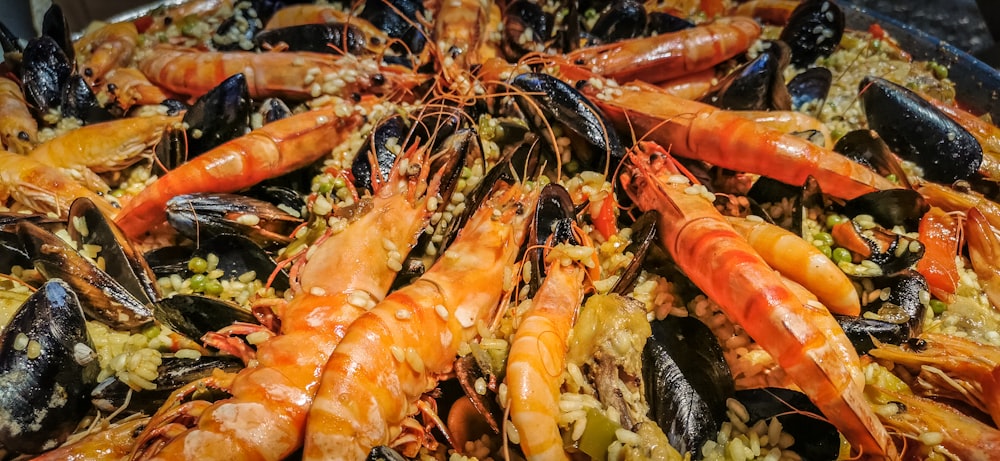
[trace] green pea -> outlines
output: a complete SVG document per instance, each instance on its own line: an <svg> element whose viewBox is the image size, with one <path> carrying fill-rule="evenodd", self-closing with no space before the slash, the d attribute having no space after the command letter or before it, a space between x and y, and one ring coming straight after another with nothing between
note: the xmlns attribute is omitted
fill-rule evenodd
<svg viewBox="0 0 1000 461"><path fill-rule="evenodd" d="M829 228L833 228L833 227L846 221L847 219L843 215L837 214L832 214L827 216L826 221L826 226Z"/></svg>
<svg viewBox="0 0 1000 461"><path fill-rule="evenodd" d="M830 246L834 244L834 240L831 234L826 232L820 232L813 235L813 240L821 243L821 245L816 246Z"/></svg>
<svg viewBox="0 0 1000 461"><path fill-rule="evenodd" d="M898 178L895 174L890 174L885 177L889 180L889 181L894 183L898 183L899 179Z"/></svg>
<svg viewBox="0 0 1000 461"><path fill-rule="evenodd" d="M161 328L157 325L152 325L144 330L143 331L143 335L150 339L155 338L161 334Z"/></svg>
<svg viewBox="0 0 1000 461"><path fill-rule="evenodd" d="M824 245L817 248L825 255L825 256L832 259L832 248L829 246Z"/></svg>
<svg viewBox="0 0 1000 461"><path fill-rule="evenodd" d="M935 314L939 315L944 312L947 308L947 304L945 302L935 299L931 299L929 304L931 308Z"/></svg>
<svg viewBox="0 0 1000 461"><path fill-rule="evenodd" d="M221 294L223 290L222 284L217 280L213 279L205 280L204 292L209 295L214 295L216 296Z"/></svg>
<svg viewBox="0 0 1000 461"><path fill-rule="evenodd" d="M832 260L838 263L843 262L849 262L853 259L850 251L844 248L838 247L832 251Z"/></svg>
<svg viewBox="0 0 1000 461"><path fill-rule="evenodd" d="M194 275L190 278L190 285L193 291L203 291L205 286L206 279L207 277L203 274L199 273Z"/></svg>
<svg viewBox="0 0 1000 461"><path fill-rule="evenodd" d="M125 191L121 189L114 189L116 190L112 190L110 194L114 197L119 198L123 197L125 195Z"/></svg>
<svg viewBox="0 0 1000 461"><path fill-rule="evenodd" d="M930 67L935 77L942 80L948 77L948 68L941 64L931 62Z"/></svg>
<svg viewBox="0 0 1000 461"><path fill-rule="evenodd" d="M342 177L338 176L333 179L333 187L337 189L338 189L342 188L346 186L346 182Z"/></svg>
<svg viewBox="0 0 1000 461"><path fill-rule="evenodd" d="M204 273L208 267L208 263L206 259L199 257L193 257L189 262L188 267L192 272L199 273Z"/></svg>

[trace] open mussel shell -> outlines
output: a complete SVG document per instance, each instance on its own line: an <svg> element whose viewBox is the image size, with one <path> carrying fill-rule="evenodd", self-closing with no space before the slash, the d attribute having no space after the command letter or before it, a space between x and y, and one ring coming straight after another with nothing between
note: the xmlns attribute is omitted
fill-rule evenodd
<svg viewBox="0 0 1000 461"><path fill-rule="evenodd" d="M787 90L791 99L792 107L797 110L809 102L825 100L832 85L833 75L829 69L821 67L814 67L806 70L792 78L787 84ZM823 107L819 104L816 109L817 112ZM813 113L813 117L819 114Z"/></svg>
<svg viewBox="0 0 1000 461"><path fill-rule="evenodd" d="M37 453L60 444L73 432L90 407L85 397L94 383L99 368L93 344L87 333L84 316L78 299L67 284L56 278L47 282L23 303L0 335L0 382L4 383L0 396L0 444L16 453Z"/></svg>
<svg viewBox="0 0 1000 461"><path fill-rule="evenodd" d="M47 36L53 38L67 57L69 62L73 62L75 58L75 52L69 26L65 16L60 6L53 2L46 11L42 19L42 28L41 32L43 36Z"/></svg>
<svg viewBox="0 0 1000 461"><path fill-rule="evenodd" d="M68 213L68 232L71 238L81 245L93 245L100 248L99 256L104 260L104 271L115 280L132 295L144 303L148 303L161 297L155 275L141 254L115 224L88 198L81 198L74 201Z"/></svg>
<svg viewBox="0 0 1000 461"><path fill-rule="evenodd" d="M17 224L17 233L24 243L25 247L37 270L48 279L59 278L69 285L80 299L83 309L89 317L99 320L114 329L137 332L153 321L152 312L145 303L134 296L109 274L100 269L96 265L59 237L32 222L24 221Z"/></svg>
<svg viewBox="0 0 1000 461"><path fill-rule="evenodd" d="M789 185L768 177L760 177L752 186L747 195L753 205L759 206L765 213L765 219L800 236L807 235L804 227L804 219L810 208L821 209L825 207L824 196L815 177L809 176L802 186Z"/></svg>
<svg viewBox="0 0 1000 461"><path fill-rule="evenodd" d="M110 111L101 106L90 86L79 74L73 74L69 78L62 95L60 110L64 117L71 117L79 119L86 124L98 123L112 120L116 118Z"/></svg>
<svg viewBox="0 0 1000 461"><path fill-rule="evenodd" d="M203 95L188 109L183 118L188 140L188 159L192 158L230 140L246 134L249 130L252 105L245 74L239 73L226 79Z"/></svg>
<svg viewBox="0 0 1000 461"><path fill-rule="evenodd" d="M877 223L887 228L891 228L895 226L901 226L915 232L921 219L930 207L926 202L921 194L911 189L890 189L867 193L847 201L843 206L844 213L850 216L865 214L871 215Z"/></svg>
<svg viewBox="0 0 1000 461"><path fill-rule="evenodd" d="M647 21L646 9L642 2L635 0L618 0L609 5L594 24L590 31L591 34L599 38L605 43L609 43L641 36L646 29Z"/></svg>
<svg viewBox="0 0 1000 461"><path fill-rule="evenodd" d="M778 388L759 388L735 391L735 398L744 405L750 418L747 426L753 426L758 421L768 421L775 416L781 424L784 432L791 434L796 441L789 448L805 460L818 461L830 461L838 459L840 448L840 435L836 428L822 416L821 412L809 399L805 394L794 390Z"/></svg>
<svg viewBox="0 0 1000 461"><path fill-rule="evenodd" d="M236 235L245 237L265 248L273 248L291 243L290 233L301 223L302 219L271 203L242 195L222 193L196 193L176 196L168 201L166 206L167 220L173 228L183 235L195 241L223 235Z"/></svg>
<svg viewBox="0 0 1000 461"><path fill-rule="evenodd" d="M551 246L564 242L576 243L571 230L564 223L572 223L575 217L573 201L568 192L564 187L556 183L549 183L544 186L537 202L532 224L529 230L529 241L533 249L527 250L531 253L530 258L532 263L531 278L529 285L529 296L537 290L545 274L544 247Z"/></svg>
<svg viewBox="0 0 1000 461"><path fill-rule="evenodd" d="M657 238L657 231L660 214L655 209L646 212L630 226L632 230L630 243L625 250L633 254L633 259L624 270L610 292L622 295L628 295L632 290L642 270L643 263L647 254Z"/></svg>
<svg viewBox="0 0 1000 461"><path fill-rule="evenodd" d="M367 45L367 39L362 30L355 25L336 22L322 24L305 24L263 31L257 34L253 41L256 46L264 51L280 45L286 46L285 51L305 51L340 55L345 54L360 55L364 53Z"/></svg>
<svg viewBox="0 0 1000 461"><path fill-rule="evenodd" d="M357 16L366 20L393 39L399 39L391 48L400 55L395 57L387 55L382 58L388 62L412 67L409 54L420 54L426 45L427 37L423 29L422 20L425 12L423 2L416 0L384 0L375 2L365 2L362 10Z"/></svg>
<svg viewBox="0 0 1000 461"><path fill-rule="evenodd" d="M983 160L983 149L977 140L964 128L911 90L881 78L867 77L860 83L859 92L869 126L878 133L891 150L904 159L912 161L923 169L925 178L932 181L949 184L957 180L969 178L977 172Z"/></svg>
<svg viewBox="0 0 1000 461"><path fill-rule="evenodd" d="M841 8L834 2L830 0L808 0L802 2L791 14L787 23L778 38L788 44L791 50L791 63L802 68L809 67L817 58L830 56L840 43L845 27L845 17Z"/></svg>
<svg viewBox="0 0 1000 461"><path fill-rule="evenodd" d="M373 448L365 459L365 461L406 461L407 458L403 456L398 452L392 448L384 445L380 445Z"/></svg>
<svg viewBox="0 0 1000 461"><path fill-rule="evenodd" d="M218 257L217 270L223 271L222 278L235 279L253 270L257 279L264 280L273 277L270 286L279 291L283 291L289 289L289 276L283 268L279 270L276 262L265 250L251 240L237 235L223 235L203 240L198 247L168 246L147 253L146 258L156 275L160 277L167 277L175 273L185 278L194 275L188 267L189 261L196 257L208 260L210 254Z"/></svg>
<svg viewBox="0 0 1000 461"><path fill-rule="evenodd" d="M488 430L495 434L499 434L500 428L499 421L503 420L503 410L497 402L495 392L487 388L485 394L481 394L476 390L475 383L478 379L486 380L490 377L473 355L468 355L455 361L455 370L457 381L463 392L464 397L457 399L449 409L447 418L449 430L455 438L456 448L463 449L465 440L476 440L466 435L477 432L477 428L468 425L486 424Z"/></svg>
<svg viewBox="0 0 1000 461"><path fill-rule="evenodd" d="M4 54L20 54L23 52L23 48L17 36L0 20L0 48L2 48Z"/></svg>
<svg viewBox="0 0 1000 461"><path fill-rule="evenodd" d="M116 377L110 377L98 384L90 393L91 400L97 409L108 412L112 412L121 408L130 413L142 412L152 415L162 405L173 391L196 380L212 376L215 370L234 373L244 368L243 362L237 357L224 355L213 357L202 357L198 359L164 357L157 371L157 377L153 382L157 388L142 391L142 398L128 398L130 387ZM127 400L128 406L124 406Z"/></svg>
<svg viewBox="0 0 1000 461"><path fill-rule="evenodd" d="M516 0L507 4L503 12L503 31L502 48L507 59L511 61L516 61L524 55L550 40L553 36L555 25L555 19L553 15L544 11L541 6L536 3L526 0Z"/></svg>
<svg viewBox="0 0 1000 461"><path fill-rule="evenodd" d="M700 447L708 440L714 440L721 424L725 420L726 402L734 394L734 382L729 368L725 361L721 347L710 329L696 318L669 316L663 320L651 322L652 336L648 339L642 355L643 373L647 400L650 406L650 416L664 431L673 447L682 453L687 452L700 453Z"/></svg>
<svg viewBox="0 0 1000 461"><path fill-rule="evenodd" d="M835 225L831 231L835 242L839 246L846 248L851 251L878 265L882 274L891 275L907 270L923 256L925 248L917 239L890 231L874 223L864 229L855 219Z"/></svg>
<svg viewBox="0 0 1000 461"><path fill-rule="evenodd" d="M778 42L773 42L771 46L755 58L739 67L722 79L703 97L701 101L726 110L789 110L793 104L783 77L783 55L787 55L787 49Z"/></svg>
<svg viewBox="0 0 1000 461"><path fill-rule="evenodd" d="M206 334L232 325L237 322L255 324L260 322L249 312L234 303L211 297L191 294L177 294L158 301L154 305L155 318L162 324L179 333L191 339L198 339Z"/></svg>
<svg viewBox="0 0 1000 461"><path fill-rule="evenodd" d="M923 324L928 306L921 300L926 298L928 287L926 280L921 274L913 270L905 270L895 274L867 279L872 284L868 286L863 279L862 284L866 291L870 287L872 291L879 290L880 296L863 305L863 311L876 313L884 320L894 323L906 325L908 336L918 335L922 330ZM870 297L864 295L863 300Z"/></svg>
<svg viewBox="0 0 1000 461"><path fill-rule="evenodd" d="M839 324L859 355L865 354L876 347L874 341L898 345L910 338L910 328L905 324L895 323L874 319L841 315L833 315Z"/></svg>
<svg viewBox="0 0 1000 461"><path fill-rule="evenodd" d="M582 140L583 145L579 149L574 148L574 155L579 154L581 163L588 165L599 170L607 169L614 171L625 154L625 149L618 135L604 114L591 101L570 85L550 75L541 73L524 73L511 80L510 85L526 94L517 98L518 105L536 131L547 132L544 120L557 121ZM558 152L555 139L550 139L546 134L545 138L553 152Z"/></svg>
<svg viewBox="0 0 1000 461"><path fill-rule="evenodd" d="M56 108L61 104L63 91L72 72L72 63L53 38L45 36L30 39L24 50L21 65L21 74L22 88L29 106L36 110L36 115L43 115Z"/></svg>
<svg viewBox="0 0 1000 461"><path fill-rule="evenodd" d="M859 129L847 133L836 142L833 149L846 157L870 168L884 177L894 176L904 188L910 188L908 177L896 157L875 130Z"/></svg>
<svg viewBox="0 0 1000 461"><path fill-rule="evenodd" d="M399 142L406 139L409 128L403 116L399 115L394 115L379 122L366 141L359 149L354 158L351 168L355 187L360 190L374 191L374 184L387 181L397 156L395 151L389 148L389 139Z"/></svg>

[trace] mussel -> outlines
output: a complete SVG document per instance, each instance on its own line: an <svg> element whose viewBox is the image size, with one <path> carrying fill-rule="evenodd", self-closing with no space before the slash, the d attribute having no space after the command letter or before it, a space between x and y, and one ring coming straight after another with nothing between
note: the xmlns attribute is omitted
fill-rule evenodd
<svg viewBox="0 0 1000 461"><path fill-rule="evenodd" d="M263 31L257 34L253 40L256 47L266 50L279 45L285 46L287 51L304 51L333 54L347 54L360 55L366 51L367 39L361 29L357 25L333 22L325 24L306 24Z"/></svg>
<svg viewBox="0 0 1000 461"><path fill-rule="evenodd" d="M217 369L226 372L237 372L245 367L241 360L232 356L218 356L195 359L164 357L161 364L157 369L157 377L153 382L157 389L142 390L142 398L128 398L130 387L116 377L110 377L95 386L90 393L91 400L96 408L109 413L122 408L129 413L142 412L152 414L162 405L173 391L187 384L212 375Z"/></svg>
<svg viewBox="0 0 1000 461"><path fill-rule="evenodd" d="M814 461L831 461L839 458L841 444L840 435L836 428L822 417L822 413L805 394L794 390L770 387L764 388L739 390L735 392L735 398L744 405L749 417L748 426L753 426L758 421L768 421L775 417L781 424L782 430L792 435L795 442L788 448L798 454L802 459Z"/></svg>
<svg viewBox="0 0 1000 461"><path fill-rule="evenodd" d="M800 67L806 67L812 64L817 58L830 56L840 43L845 27L845 17L841 8L834 2L830 0L808 0L802 2L792 13L779 38L791 47L791 64Z"/></svg>
<svg viewBox="0 0 1000 461"><path fill-rule="evenodd" d="M709 91L701 100L707 103L726 110L790 110L792 102L782 74L787 61L788 48L778 42L772 42L772 46L753 59L730 73Z"/></svg>
<svg viewBox="0 0 1000 461"><path fill-rule="evenodd" d="M64 89L72 73L72 63L53 38L45 36L30 39L24 50L22 59L21 74L22 87L26 98L30 106L36 110L36 116L44 115L50 110L58 108L61 103Z"/></svg>
<svg viewBox="0 0 1000 461"><path fill-rule="evenodd" d="M176 196L167 202L167 221L180 233L195 241L223 235L236 235L243 236L266 248L273 248L291 243L291 231L302 222L301 217L293 215L288 211L268 202L243 195L230 194L197 193Z"/></svg>

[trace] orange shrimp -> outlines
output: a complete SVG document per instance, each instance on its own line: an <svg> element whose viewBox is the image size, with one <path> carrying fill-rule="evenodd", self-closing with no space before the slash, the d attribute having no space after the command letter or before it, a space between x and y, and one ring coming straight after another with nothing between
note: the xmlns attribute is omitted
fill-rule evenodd
<svg viewBox="0 0 1000 461"><path fill-rule="evenodd" d="M767 263L783 275L802 285L816 296L818 300L835 313L854 316L860 315L860 299L853 285L846 275L834 262L811 243L789 231L761 220L730 217L729 222Z"/></svg>
<svg viewBox="0 0 1000 461"><path fill-rule="evenodd" d="M829 128L820 120L810 115L795 111L730 111L734 115L746 118L774 130L792 134L813 132L818 133L822 142L820 146L831 149L833 144Z"/></svg>
<svg viewBox="0 0 1000 461"><path fill-rule="evenodd" d="M506 379L511 420L520 437L520 445L528 460L568 460L557 423L561 379L565 364L568 344L567 339L584 296L584 280L587 270L584 264L575 261L561 262L562 255L558 246L549 251L545 277L515 332L508 357Z"/></svg>
<svg viewBox="0 0 1000 461"><path fill-rule="evenodd" d="M322 53L304 52L261 52L237 51L215 52L164 46L157 46L137 64L150 81L174 93L198 97L215 87L227 78L238 73L246 75L251 98L280 97L305 99L326 94L345 97L355 93L373 93L383 94L411 89L422 81L420 77L408 69L395 65L378 65L376 58L360 58L348 55L340 57Z"/></svg>
<svg viewBox="0 0 1000 461"><path fill-rule="evenodd" d="M308 411L319 382L320 370L353 321L385 297L396 275L392 260L401 261L416 244L434 209L428 206L428 200L437 194L443 177L451 167L445 166L429 180L430 155L425 148L413 148L394 166L387 183L380 187L370 202L371 208L341 232L333 234L309 250L298 274L298 288L288 305L276 311L282 321L280 334L259 345L256 354L257 365L240 372L231 385L232 398L215 403L199 412L197 427L176 436L156 456L160 459L259 459L276 460L285 458L301 445ZM153 445L157 429L151 426L140 445ZM164 412L159 418L169 420L172 412ZM413 173L414 166L421 166L418 174ZM456 163L459 155L445 163Z"/></svg>
<svg viewBox="0 0 1000 461"><path fill-rule="evenodd" d="M969 257L971 264L984 291L991 304L995 308L1000 309L1000 239L995 228L988 222L982 212L974 207L967 212L964 235L968 245Z"/></svg>
<svg viewBox="0 0 1000 461"><path fill-rule="evenodd" d="M850 199L871 191L898 187L892 182L869 169L831 150L820 147L804 139L776 131L726 111L704 104L675 97L652 85L636 83L627 86L607 89L604 94L589 84L583 89L620 129L632 129L646 133L645 138L669 147L674 155L701 160L725 168L765 175L789 184L803 184L808 176L815 177L824 192L840 198Z"/></svg>
<svg viewBox="0 0 1000 461"><path fill-rule="evenodd" d="M104 199L59 169L45 164L26 156L5 151L0 151L0 195L3 199L10 198L32 210L59 215L65 217L73 201L80 197L88 197L109 216L113 216L117 211Z"/></svg>
<svg viewBox="0 0 1000 461"><path fill-rule="evenodd" d="M126 234L133 238L164 222L166 201L177 195L199 192L233 192L253 185L265 179L276 177L311 163L328 154L364 123L361 115L355 112L345 116L338 115L338 110L332 107L325 107L298 114L266 125L245 135L218 146L168 172L131 199L117 217L116 222Z"/></svg>
<svg viewBox="0 0 1000 461"><path fill-rule="evenodd" d="M920 393L929 397L942 397L964 401L990 415L995 423L1000 423L1000 393L996 392L999 382L995 381L995 371L1000 365L1000 348L976 342L970 339L940 333L924 333L918 338L922 341L918 349L911 348L909 344L898 346L890 344L880 344L868 353L874 358L910 368L922 386L916 386Z"/></svg>
<svg viewBox="0 0 1000 461"><path fill-rule="evenodd" d="M4 148L13 152L25 154L31 150L37 141L38 126L29 109L23 93L18 82L0 75L0 140Z"/></svg>
<svg viewBox="0 0 1000 461"><path fill-rule="evenodd" d="M695 100L703 96L718 82L714 69L711 68L678 77L658 83L658 86L668 93L679 98Z"/></svg>
<svg viewBox="0 0 1000 461"><path fill-rule="evenodd" d="M119 170L138 162L160 140L163 133L170 125L180 122L181 116L156 115L147 117L132 117L88 125L69 132L39 145L29 153L29 157L42 163L62 169L89 187L101 192L107 191L108 187L96 173Z"/></svg>
<svg viewBox="0 0 1000 461"><path fill-rule="evenodd" d="M139 431L150 421L150 417L138 417L125 420L117 423L105 429L91 433L81 439L58 448L44 453L33 459L37 461L76 461L126 459L132 451L135 435Z"/></svg>
<svg viewBox="0 0 1000 461"><path fill-rule="evenodd" d="M738 17L718 19L712 23L675 32L650 37L630 39L604 45L578 49L566 55L567 60L591 69L596 73L620 81L637 79L652 83L668 80L710 68L745 51L757 40L761 32L760 26L753 19Z"/></svg>
<svg viewBox="0 0 1000 461"><path fill-rule="evenodd" d="M115 68L106 73L100 91L106 92L119 107L126 111L135 105L148 105L159 104L173 96L150 82L142 72L135 68Z"/></svg>
<svg viewBox="0 0 1000 461"><path fill-rule="evenodd" d="M781 25L787 24L789 18L794 10L801 4L801 0L751 0L737 6L732 13L735 16L742 16L754 18L770 24Z"/></svg>
<svg viewBox="0 0 1000 461"><path fill-rule="evenodd" d="M401 424L415 411L417 398L435 387L439 376L450 371L460 344L475 337L478 323L490 316L508 290L501 281L512 277L510 268L526 233L526 226L538 195L537 187L499 182L494 185L491 197L474 213L455 240L424 275L411 284L394 292L351 325L324 368L319 390L309 413L303 459L364 459L373 446L391 443L401 432Z"/></svg>
<svg viewBox="0 0 1000 461"><path fill-rule="evenodd" d="M128 22L106 24L88 32L73 45L76 50L77 64L81 74L88 83L93 86L99 83L110 70L121 67L128 67L133 57L140 36L134 23Z"/></svg>
<svg viewBox="0 0 1000 461"><path fill-rule="evenodd" d="M479 64L479 49L487 34L486 28L488 23L490 11L489 3L482 0L449 0L441 2L440 6L435 17L434 40L444 59L443 65L445 72L453 73L457 70L469 69L473 66ZM450 76L450 80L454 81L457 76Z"/></svg>
<svg viewBox="0 0 1000 461"><path fill-rule="evenodd" d="M934 183L927 182L919 185L915 188L927 201L932 206L939 207L949 212L959 212L963 213L973 207L977 208L982 215L991 226L1000 229L1000 205L984 196L979 192L969 189L958 189Z"/></svg>
<svg viewBox="0 0 1000 461"><path fill-rule="evenodd" d="M688 193L689 184L671 168L671 159L665 150L655 144L644 142L641 150L632 150L620 178L625 189L642 210L657 209L661 215L658 231L662 242L684 273L772 356L792 380L800 387L852 444L864 454L899 458L895 446L863 396L864 377L857 354L834 318L825 310L801 303L767 264L700 193Z"/></svg>

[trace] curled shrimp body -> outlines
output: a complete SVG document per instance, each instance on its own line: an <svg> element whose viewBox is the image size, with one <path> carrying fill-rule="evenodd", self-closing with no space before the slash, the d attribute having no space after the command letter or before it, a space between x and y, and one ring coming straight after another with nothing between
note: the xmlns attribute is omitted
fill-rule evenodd
<svg viewBox="0 0 1000 461"><path fill-rule="evenodd" d="M865 454L898 458L898 453L888 434L863 396L864 375L857 354L833 317L826 310L802 303L775 272L726 221L710 202L699 194L688 193L689 184L671 168L669 155L659 145L643 142L642 149L631 152L621 179L626 190L641 210L655 209L661 213L659 233L662 242L684 273L770 354L851 443Z"/></svg>
<svg viewBox="0 0 1000 461"><path fill-rule="evenodd" d="M563 440L557 424L560 387L565 366L569 332L583 299L586 268L581 262L562 263L555 248L549 254L555 256L554 261L548 264L546 275L515 333L508 356L506 377L511 421L519 434L521 447L527 460L562 460L569 459L563 447Z"/></svg>
<svg viewBox="0 0 1000 461"><path fill-rule="evenodd" d="M0 197L9 198L33 210L54 214L65 217L73 201L80 197L88 197L109 216L113 216L117 211L105 200L61 170L45 164L26 156L5 151L0 151Z"/></svg>
<svg viewBox="0 0 1000 461"><path fill-rule="evenodd" d="M630 39L604 45L582 48L568 54L565 59L590 69L597 74L620 81L637 79L653 83L668 80L710 68L747 50L760 36L761 28L753 19L740 17L718 19L712 23L678 31L645 38Z"/></svg>
<svg viewBox="0 0 1000 461"><path fill-rule="evenodd" d="M181 116L156 115L147 117L132 117L88 125L69 132L39 145L30 152L29 156L42 163L62 169L93 189L100 191L107 191L107 186L95 173L119 170L138 162L161 137L165 129L181 120Z"/></svg>
<svg viewBox="0 0 1000 461"><path fill-rule="evenodd" d="M130 200L115 221L126 234L134 238L165 221L167 201L177 195L199 192L233 192L253 185L265 179L279 176L311 163L329 153L363 123L363 117L356 113L339 117L335 108L327 107L301 113L266 125L243 136L222 144L168 172Z"/></svg>
<svg viewBox="0 0 1000 461"><path fill-rule="evenodd" d="M645 138L670 148L671 153L682 157L702 160L717 166L764 175L789 184L803 184L809 175L815 177L824 192L841 198L850 199L868 192L899 187L870 169L831 150L820 147L806 140L765 127L744 118L708 105L675 97L656 87L639 83L633 84L600 93L590 85L584 90L594 96L593 100L620 128L645 133Z"/></svg>
<svg viewBox="0 0 1000 461"><path fill-rule="evenodd" d="M103 25L87 33L78 41L74 45L80 72L89 84L94 85L100 82L107 72L113 69L128 66L133 57L139 38L138 30L132 22L120 22Z"/></svg>
<svg viewBox="0 0 1000 461"><path fill-rule="evenodd" d="M303 460L363 459L374 446L391 443L401 432L401 423L414 412L417 399L436 385L438 376L450 371L460 344L475 337L477 323L487 317L497 307L506 291L503 282L525 236L528 218L537 198L537 191L525 185L497 183L489 200L475 212L454 241L425 274L412 284L394 292L352 324L324 367L319 389L309 414Z"/></svg>
<svg viewBox="0 0 1000 461"><path fill-rule="evenodd" d="M750 244L754 249L769 265L797 283L801 284L834 313L856 316L860 315L860 299L855 288L844 272L829 258L811 243L780 227L758 220L750 220L742 218L729 218L729 222Z"/></svg>
<svg viewBox="0 0 1000 461"><path fill-rule="evenodd" d="M157 459L169 460L182 459L251 459L282 460L301 446L307 413L317 390L321 369L351 324L386 295L396 275L389 260L403 258L416 243L431 214L426 201L437 193L444 171L440 172L428 181L429 163L424 149L413 149L405 158L409 167L394 166L389 179L371 200L371 208L343 231L332 235L311 249L298 273L298 290L288 305L276 312L281 320L281 332L258 346L256 357L257 365L246 369L235 378L231 387L232 398L218 402L200 411L197 426L173 438L156 455ZM139 443L152 445L156 429L152 424L148 437ZM404 171L415 165L422 165L419 174ZM167 421L173 415L167 412L157 417Z"/></svg>
<svg viewBox="0 0 1000 461"><path fill-rule="evenodd" d="M0 141L4 148L12 152L25 154L31 150L37 142L38 125L29 109L23 93L18 83L9 78L0 75Z"/></svg>

